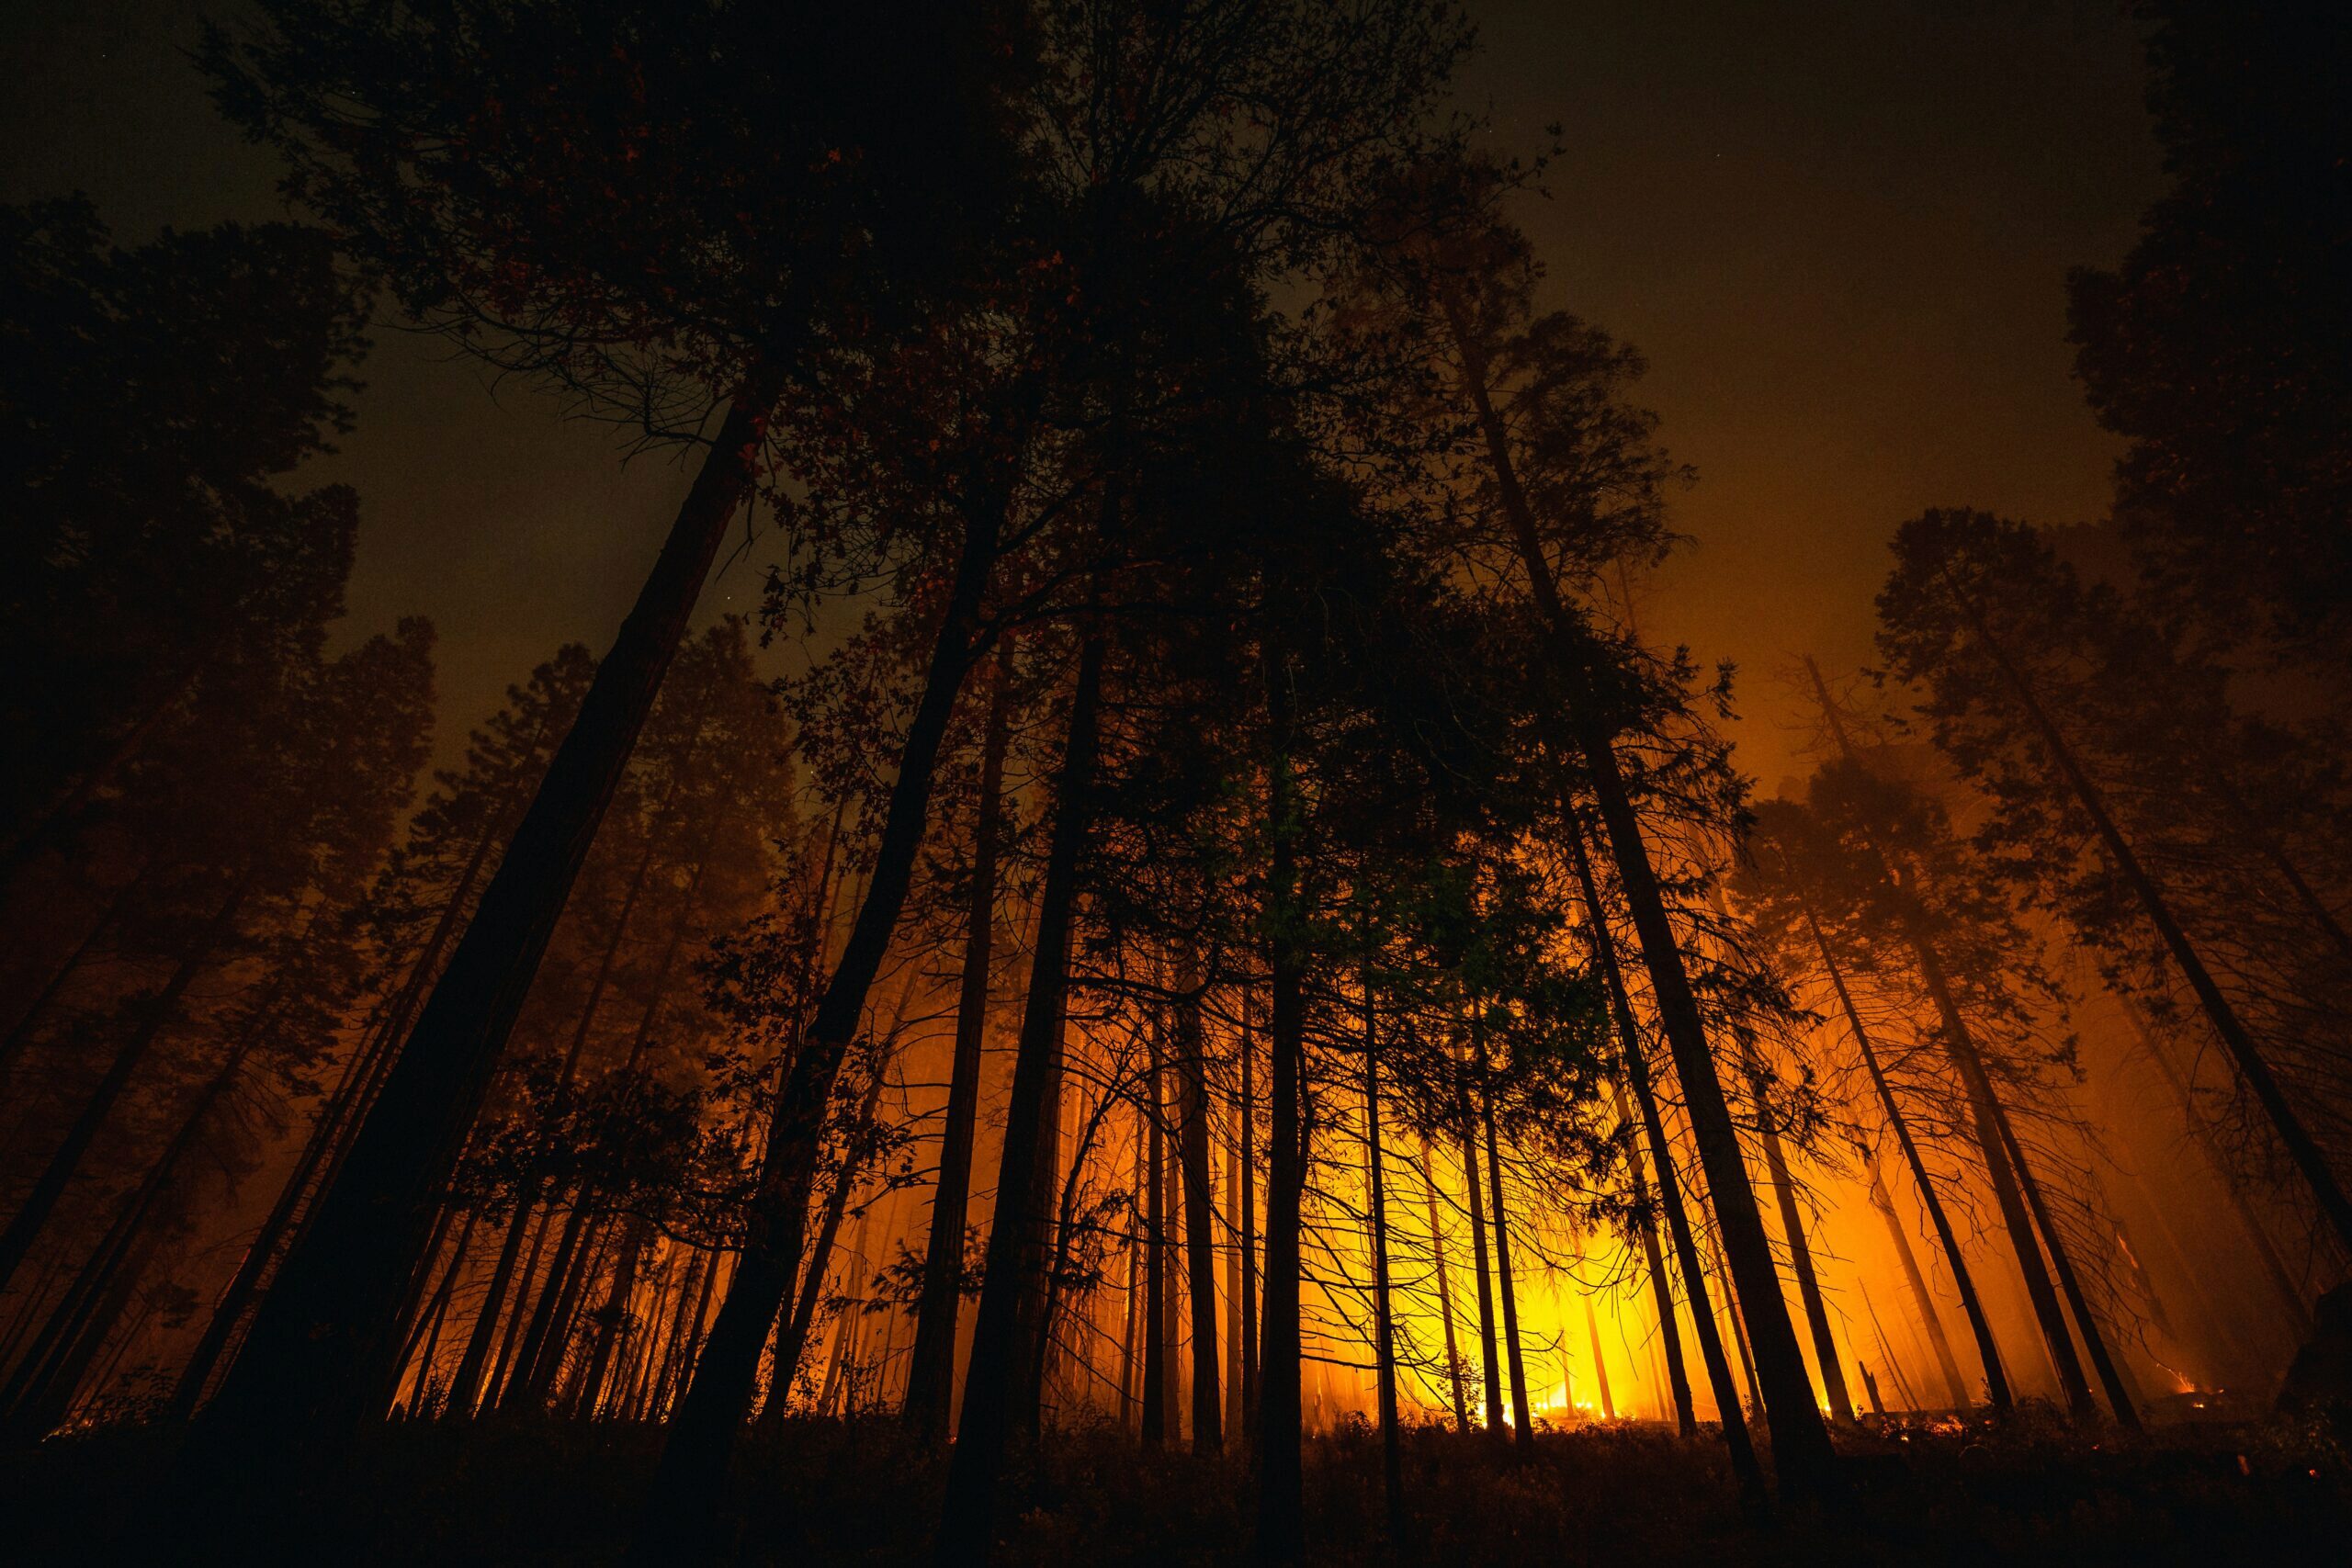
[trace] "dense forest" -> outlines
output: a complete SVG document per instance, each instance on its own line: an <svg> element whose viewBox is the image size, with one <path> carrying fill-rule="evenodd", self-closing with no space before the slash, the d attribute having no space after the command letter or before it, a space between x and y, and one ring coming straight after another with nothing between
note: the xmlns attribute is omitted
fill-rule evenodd
<svg viewBox="0 0 2352 1568"><path fill-rule="evenodd" d="M1524 221L1575 147L1508 144L1457 86L1473 19L1426 0L876 0L856 6L592 0L259 0L208 31L197 62L220 113L279 162L289 218L134 237L77 195L0 209L0 453L11 520L0 579L0 1498L32 1561L1330 1562L2295 1561L2341 1537L2352 1495L2352 22L2330 6L2140 0L2165 190L2120 264L2060 279L2080 391L2122 453L2098 521L2010 519L1956 497L1885 523L1871 667L1711 668L1643 626L1693 472L1645 402L1640 350L1566 307ZM345 604L368 497L314 474L352 430L370 335L415 331L693 472L633 607L593 646L549 647L463 739L443 733L433 624L357 626ZM1785 716L1808 773L1752 779L1730 728L1757 704ZM696 611L715 561L755 545L766 567L755 604Z"/></svg>

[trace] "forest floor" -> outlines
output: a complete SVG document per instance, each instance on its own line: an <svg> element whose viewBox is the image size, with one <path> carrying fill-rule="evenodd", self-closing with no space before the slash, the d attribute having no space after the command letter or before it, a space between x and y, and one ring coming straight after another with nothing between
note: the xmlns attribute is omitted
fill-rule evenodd
<svg viewBox="0 0 2352 1568"><path fill-rule="evenodd" d="M1718 1448L1632 1424L1544 1434L1524 1461L1499 1459L1478 1439L1431 1429L1409 1435L1403 1465L1415 1540L1393 1558L1385 1547L1378 1439L1359 1427L1311 1443L1306 1477L1310 1562L1322 1564L1554 1565L1899 1564L2290 1564L2343 1560L2352 1528L2352 1467L2344 1446L2315 1430L2278 1426L2174 1427L2144 1438L2085 1438L2027 1415L2007 1427L1901 1426L1846 1440L1852 1496L1838 1510L1742 1511ZM163 1506L170 1450L157 1433L122 1429L61 1440L0 1461L0 1559L31 1564L295 1561L353 1568L379 1563L593 1565L616 1561L657 1438L650 1430L537 1422L385 1427L303 1499L272 1498L266 1519L239 1528L229 1557L180 1508ZM1250 1498L1238 1471L1213 1459L1143 1454L1102 1432L1059 1438L1017 1485L999 1562L1046 1567L1230 1562L1247 1557ZM741 1564L922 1564L943 1468L878 1420L796 1425L747 1452L739 1483Z"/></svg>

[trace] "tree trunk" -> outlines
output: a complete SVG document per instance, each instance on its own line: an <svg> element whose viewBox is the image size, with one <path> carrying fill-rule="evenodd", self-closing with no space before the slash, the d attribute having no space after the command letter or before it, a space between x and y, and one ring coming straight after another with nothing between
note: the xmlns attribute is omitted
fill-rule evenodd
<svg viewBox="0 0 2352 1568"><path fill-rule="evenodd" d="M791 1301L792 1312L779 1323L772 1347L768 1399L759 1416L759 1429L771 1436L779 1427L806 1348L846 1207L862 1179L863 1159L851 1158L837 1172L798 1292ZM878 1064L858 1114L860 1127L870 1125L877 1106L884 1077L884 1065Z"/></svg>
<svg viewBox="0 0 2352 1568"><path fill-rule="evenodd" d="M950 1084L905 1404L905 1419L919 1437L936 1441L948 1428L964 1276L966 1233L994 932L998 848L1002 815L1002 772L1009 734L1012 677L1010 648L1000 647L982 750L979 801Z"/></svg>
<svg viewBox="0 0 2352 1568"><path fill-rule="evenodd" d="M1624 1077L1632 1089L1653 1165L1657 1173L1660 1201L1691 1311L1694 1329L1733 1469L1745 1494L1755 1498L1763 1493L1763 1477L1719 1330L1690 1216L1682 1198L1679 1174L1657 1105L1645 1055L1580 826L1570 819L1566 838L1578 884L1593 949L1600 964L1616 1027ZM1665 1307L1666 1320L1672 1321L1671 1300ZM1687 1374L1681 1386L1688 1398Z"/></svg>
<svg viewBox="0 0 2352 1568"><path fill-rule="evenodd" d="M1197 959L1189 950L1181 955L1177 969L1176 1054L1181 1100L1178 1156L1183 1185L1183 1213L1192 1334L1192 1407L1193 1452L1210 1454L1222 1452L1218 1307L1216 1285L1215 1205L1209 1168L1208 1102Z"/></svg>
<svg viewBox="0 0 2352 1568"><path fill-rule="evenodd" d="M1023 1256L1022 1290L1016 1303L1016 1325L1009 1408L1014 1434L1032 1438L1040 1431L1049 1342L1057 1201L1059 1195L1064 1096L1063 1030L1058 1021L1051 1035L1038 1113L1039 1142L1030 1168L1031 1188L1023 1212L1028 1216Z"/></svg>
<svg viewBox="0 0 2352 1568"><path fill-rule="evenodd" d="M290 1459L318 1438L338 1436L367 1418L396 1334L396 1318L442 1190L456 1162L553 930L674 653L729 522L750 486L768 382L759 378L733 401L645 586L607 655L468 928L301 1239L288 1256L209 1415L217 1436L202 1446L217 1470L251 1469L256 1478L277 1471L232 1457L260 1450Z"/></svg>
<svg viewBox="0 0 2352 1568"><path fill-rule="evenodd" d="M1001 514L985 500L972 509L950 599L929 662L921 700L910 723L872 873L852 932L775 1102L755 1201L739 1265L673 1418L625 1561L639 1565L707 1553L729 1457L754 1392L759 1358L786 1292L797 1278L808 1198L833 1088L903 906L924 828L934 767L956 693L975 652L982 595L994 560Z"/></svg>
<svg viewBox="0 0 2352 1568"><path fill-rule="evenodd" d="M1464 1378L1459 1348L1446 1254L1445 1237L1428 1148L1425 1142L1420 1151L1420 1167L1426 1192L1432 1258L1443 1330L1451 1400L1458 1431L1466 1433L1471 1429Z"/></svg>
<svg viewBox="0 0 2352 1568"><path fill-rule="evenodd" d="M1166 1444L1169 1426L1167 1350L1166 1193L1162 1108L1164 1101L1159 1043L1156 1021L1152 1026L1147 1109L1146 1280L1141 1435L1145 1447L1158 1450Z"/></svg>
<svg viewBox="0 0 2352 1568"><path fill-rule="evenodd" d="M1390 1288L1389 1243L1380 1129L1381 1108L1374 1002L1369 966L1363 975L1363 1026L1366 1156L1369 1184L1369 1213L1373 1254L1375 1367L1379 1419L1382 1436L1383 1485L1390 1551L1399 1554L1407 1549L1408 1525L1403 1486L1396 1353Z"/></svg>
<svg viewBox="0 0 2352 1568"><path fill-rule="evenodd" d="M1659 1023L1669 1048L1755 1354L1781 1490L1792 1497L1826 1498L1839 1491L1834 1453L1780 1288L1777 1269L1697 1004L1605 717L1596 703L1580 699L1570 703L1566 726L1582 757L1650 977ZM1490 398L1485 359L1450 288L1442 301L1463 359L1464 389L1470 394L1534 605L1551 632L1559 672L1589 700L1601 672L1588 631L1562 601L1510 451L1506 428Z"/></svg>
<svg viewBox="0 0 2352 1568"><path fill-rule="evenodd" d="M1268 889L1271 1010L1270 1057L1271 1115L1258 1422L1254 1440L1258 1460L1258 1509L1251 1550L1261 1564L1295 1564L1305 1549L1301 1416L1301 1203L1306 1177L1301 1092L1305 1056L1304 959L1294 929L1297 895L1295 800L1288 757L1292 716L1288 668L1280 660L1270 660L1266 685L1274 751L1270 762L1269 795L1272 840Z"/></svg>
<svg viewBox="0 0 2352 1568"><path fill-rule="evenodd" d="M1521 1451L1532 1448L1532 1417L1517 1318L1515 1285L1510 1255L1510 1237L1490 1089L1487 1086L1487 1058L1481 1017L1474 1010L1473 1024L1481 1089L1479 1103L1496 1243L1496 1268L1501 1303L1505 1346L1516 1425L1516 1444Z"/></svg>
<svg viewBox="0 0 2352 1568"><path fill-rule="evenodd" d="M1139 1110L1133 1168L1132 1193L1128 1212L1127 1276L1119 1388L1121 1433L1139 1435L1140 1426L1136 1394L1136 1351L1140 1308L1140 1293L1143 1284L1141 1258L1144 1246L1141 1215L1146 1178L1144 1143L1146 1136Z"/></svg>
<svg viewBox="0 0 2352 1568"><path fill-rule="evenodd" d="M1942 570L1987 652L2006 678L2106 850L2183 973L2307 1185L2341 1247L2352 1253L2352 1204L2328 1162L2154 881L2120 833L2099 790L2092 784L2031 687L1995 637L1974 601L1953 582L1948 567Z"/></svg>
<svg viewBox="0 0 2352 1568"><path fill-rule="evenodd" d="M2194 1142L2222 1187L2248 1241L2255 1249L2300 1341L2311 1335L2313 1315L2302 1292L2290 1274L2259 1216L2256 1213L2239 1180L2225 1161L2190 1088L2165 1046L2149 1029L2131 1000L2119 991L2116 996L2140 1041L2157 1066L2182 1109Z"/></svg>
<svg viewBox="0 0 2352 1568"><path fill-rule="evenodd" d="M1955 1233L1854 1003L1841 968L1830 948L1810 902L1804 906L1808 926L1877 1094L1883 1111L1903 1153L1950 1269L1984 1370L1989 1401L1997 1412L2012 1409L2013 1399L1997 1345ZM1942 1332L1930 1309L1927 1314L1938 1336ZM1961 1407L1965 1410L1971 1402L1962 1399Z"/></svg>
<svg viewBox="0 0 2352 1568"><path fill-rule="evenodd" d="M508 1223L487 1287L453 1378L443 1413L449 1417L470 1417L481 1402L482 1382L505 1300L534 1212L528 1203L518 1201Z"/></svg>
<svg viewBox="0 0 2352 1568"><path fill-rule="evenodd" d="M1912 945L1943 1025L1943 1042L1967 1091L1980 1147L2002 1217L2070 1413L2080 1417L2095 1411L2086 1379L2069 1334L2050 1274L2035 1241L2030 1219L2000 1135L2001 1110L1990 1078L1955 1001L1935 949L1913 926Z"/></svg>
<svg viewBox="0 0 2352 1568"><path fill-rule="evenodd" d="M526 1322L524 1303L533 1298L534 1289L551 1289L552 1280L541 1280L538 1266L551 1220L551 1213L541 1212L533 1225L531 1240L514 1291L514 1308L506 1314L503 1336L499 1337L497 1357L484 1387L482 1409L494 1412L510 1378L518 1340Z"/></svg>
<svg viewBox="0 0 2352 1568"><path fill-rule="evenodd" d="M501 812L476 841L430 936L391 1000L379 1025L359 1047L341 1082L321 1109L300 1156L220 1302L175 1391L164 1419L179 1423L194 1416L215 1367L247 1309L260 1292L262 1281L283 1240L290 1234L311 1182L339 1146L355 1110L368 1103L392 1059L395 1041L406 1029L410 1012L453 932L461 911L505 821Z"/></svg>
<svg viewBox="0 0 2352 1568"><path fill-rule="evenodd" d="M581 1192L568 1213L546 1282L533 1304L513 1372L496 1401L498 1409L520 1408L526 1402L535 1400L540 1389L539 1368L546 1358L557 1323L577 1288L577 1272L585 1260L583 1244L588 1224L588 1193ZM556 1339L555 1349L560 1353L560 1339Z"/></svg>
<svg viewBox="0 0 2352 1568"><path fill-rule="evenodd" d="M1246 1112L1237 1104L1226 1163L1227 1235L1233 1240L1227 1284L1224 1343L1227 1363L1223 1370L1226 1396L1224 1428L1228 1443L1238 1449L1245 1447L1246 1407L1241 1363L1244 1314L1241 1274L1247 1266L1239 1241L1245 1231L1240 1213L1241 1168L1249 1159Z"/></svg>
<svg viewBox="0 0 2352 1568"><path fill-rule="evenodd" d="M1870 1155L1870 1201L1884 1219L1917 1312L1925 1330L1954 1410L1964 1412L1973 1404L1934 1302L1919 1268L1908 1235L1878 1167L1875 1149ZM1891 1350L1887 1351L1889 1366L1894 1367Z"/></svg>
<svg viewBox="0 0 2352 1568"><path fill-rule="evenodd" d="M2022 1190L2090 1359L2120 1426L2137 1431L2142 1426L2136 1408L2137 1402L2127 1388L2079 1281L2063 1236L2058 1231L2005 1109L1998 1111L1999 1129L2006 1153L2015 1168Z"/></svg>
<svg viewBox="0 0 2352 1568"><path fill-rule="evenodd" d="M1849 1427L1857 1423L1854 1409L1819 1284L1800 1205L1780 1139L1763 1071L1749 1044L1743 1043L1757 1127L1788 1245L1802 1306L1811 1330L1816 1359L1833 1419Z"/></svg>
<svg viewBox="0 0 2352 1568"><path fill-rule="evenodd" d="M1479 1318L1482 1380L1486 1416L1485 1434L1498 1448L1508 1438L1490 1269L1485 1197L1476 1146L1476 1123L1464 1089L1457 1111L1462 1128L1462 1152L1469 1205Z"/></svg>
<svg viewBox="0 0 2352 1568"><path fill-rule="evenodd" d="M432 1375L455 1286L464 1268L478 1216L469 1209L431 1305L429 1318L430 1325L416 1360L416 1386L412 1395L410 1414L413 1419L431 1416Z"/></svg>
<svg viewBox="0 0 2352 1568"><path fill-rule="evenodd" d="M1597 1316L1591 1298L1588 1293L1584 1301L1599 1397L1604 1419L1614 1422L1616 1416L1606 1369L1602 1343L1598 1330Z"/></svg>
<svg viewBox="0 0 2352 1568"><path fill-rule="evenodd" d="M231 929L250 886L250 874L241 876L158 993L145 1007L146 1016L117 1051L107 1070L0 1237L0 1291L7 1288L131 1077L164 1032L176 1022L187 989L203 971Z"/></svg>
<svg viewBox="0 0 2352 1568"><path fill-rule="evenodd" d="M77 1381L112 1322L92 1323L88 1314L93 1303L112 1303L111 1312L119 1312L133 1279L116 1289L116 1277L137 1245L141 1259L153 1246L153 1235L139 1240L158 1203L171 1188L211 1113L234 1083L261 1034L259 1017L240 1036L181 1116L174 1136L134 1189L120 1201L112 1222L75 1282L51 1314L51 1324L28 1349L0 1402L16 1414L31 1408L35 1437L47 1430L71 1399ZM28 1383L28 1378L47 1358L50 1364L41 1380Z"/></svg>
<svg viewBox="0 0 2352 1568"><path fill-rule="evenodd" d="M1239 1376L1242 1415L1238 1427L1244 1447L1253 1446L1260 1411L1257 1209L1255 1145L1254 1048L1250 1034L1249 987L1242 987L1240 1010L1238 1136L1239 1205L1238 1256L1240 1299Z"/></svg>
<svg viewBox="0 0 2352 1568"><path fill-rule="evenodd" d="M1081 854L1088 833L1098 749L1099 702L1105 647L1099 632L1086 638L1080 659L1039 910L1038 928L996 1186L997 1196L969 1371L934 1550L934 1560L948 1566L985 1562L993 1541L995 1491L1014 1416L1012 1374L1024 1270L1023 1254L1033 1225L1029 1206L1034 1173L1051 1129L1045 1123L1046 1101L1067 1003L1070 942Z"/></svg>

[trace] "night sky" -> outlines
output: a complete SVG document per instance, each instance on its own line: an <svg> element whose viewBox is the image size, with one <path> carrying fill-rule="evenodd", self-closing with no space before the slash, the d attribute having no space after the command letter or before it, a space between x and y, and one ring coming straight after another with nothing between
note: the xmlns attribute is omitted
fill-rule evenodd
<svg viewBox="0 0 2352 1568"><path fill-rule="evenodd" d="M1462 83L1466 105L1489 105L1503 145L1531 148L1557 121L1565 146L1544 203L1521 213L1550 271L1546 297L1641 346L1654 367L1644 392L1674 454L1701 471L1675 520L1696 543L1641 592L1644 631L1742 668L1741 761L1770 791L1791 768L1775 675L1801 650L1840 669L1868 662L1871 608L1893 525L1928 504L1973 504L2049 524L2098 515L2113 446L2092 424L2070 378L2062 289L2068 266L2111 263L2160 185L2135 32L2114 0L1589 0L1580 3L1476 4L1485 47ZM514 679L566 637L603 651L686 483L676 458L656 453L623 468L611 429L561 421L553 401L520 383L493 387L477 367L387 322L366 368L358 429L318 475L355 484L366 508L348 628L372 632L405 612L428 614L440 626L445 758ZM186 57L206 6L164 0L24 0L0 13L0 201L87 191L124 243L157 229L278 215L273 163L217 120ZM706 615L757 604L758 557L733 564L705 596Z"/></svg>

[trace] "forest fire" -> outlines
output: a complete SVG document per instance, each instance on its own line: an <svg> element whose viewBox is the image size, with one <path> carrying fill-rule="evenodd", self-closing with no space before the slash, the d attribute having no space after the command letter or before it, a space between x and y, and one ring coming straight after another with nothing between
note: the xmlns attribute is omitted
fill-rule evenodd
<svg viewBox="0 0 2352 1568"><path fill-rule="evenodd" d="M2352 1514L2352 683L2351 11L2148 0L2078 15L1826 0L1804 27L1735 6L1469 6L1419 0L245 1L213 22L144 0L92 29L0 28L36 136L0 189L0 452L12 485L0 799L0 1539L20 1562L2297 1562L2336 1551Z"/></svg>

